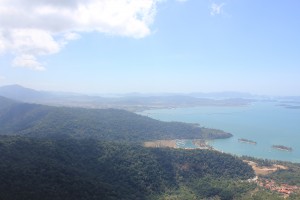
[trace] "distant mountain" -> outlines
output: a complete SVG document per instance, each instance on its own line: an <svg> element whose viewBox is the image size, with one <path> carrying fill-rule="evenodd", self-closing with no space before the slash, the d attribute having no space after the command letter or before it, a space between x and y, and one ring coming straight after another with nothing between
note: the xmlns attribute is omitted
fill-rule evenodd
<svg viewBox="0 0 300 200"><path fill-rule="evenodd" d="M39 99L44 99L52 95L48 94L50 93L38 91L20 86L21 85L7 85L9 86L4 86L0 87L0 96L20 101L29 102L33 102Z"/></svg>
<svg viewBox="0 0 300 200"><path fill-rule="evenodd" d="M96 102L103 102L103 99L108 100L104 98L103 98L95 96L89 96L75 93L65 92L55 92L43 91L39 91L21 86L19 85L7 85L9 86L4 86L0 87L0 96L23 102L32 103L36 103L48 105L62 106L87 107L92 107L90 105Z"/></svg>
<svg viewBox="0 0 300 200"><path fill-rule="evenodd" d="M194 97L201 98L205 98L222 99L233 99L240 98L251 99L259 97L257 95L253 95L248 93L236 92L212 92L210 93L190 93L189 95Z"/></svg>
<svg viewBox="0 0 300 200"><path fill-rule="evenodd" d="M298 103L299 105L300 101L300 96L287 96L283 97L279 97L275 98L278 99L278 100L283 102Z"/></svg>
<svg viewBox="0 0 300 200"><path fill-rule="evenodd" d="M38 91L17 85L6 86L0 87L0 95L5 97L24 102L33 103L37 103L46 105L75 107L94 108L110 108L123 109L131 111L138 111L150 109L185 107L208 106L236 106L247 105L253 101L252 99L234 98L219 98L222 96L230 96L229 94L217 95L218 94L213 95L208 98L199 93L191 94L170 94L172 93L164 94L150 95L135 93L123 96L119 95L112 97L91 96L79 94L69 93L54 92ZM236 93L235 97L242 96L237 94Z"/></svg>

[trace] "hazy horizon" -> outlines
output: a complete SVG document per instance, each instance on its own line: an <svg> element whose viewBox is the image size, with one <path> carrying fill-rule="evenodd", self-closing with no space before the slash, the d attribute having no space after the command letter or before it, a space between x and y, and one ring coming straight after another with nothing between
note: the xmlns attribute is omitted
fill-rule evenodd
<svg viewBox="0 0 300 200"><path fill-rule="evenodd" d="M255 94L246 92L234 91L225 91L205 92L201 91L187 92L134 92L136 91L130 92L114 92L116 93L110 92L105 93L85 92L63 91L58 89L56 90L39 89L32 87L27 87L23 85L17 84L10 84L8 85L0 85L0 88L5 87L14 87L14 86L32 90L39 92L47 92L60 94L88 95L87 96L120 96L163 96L182 95L193 96L198 95L199 97L204 96L202 97L208 98L209 96L213 97L217 97L218 96L221 98L227 97L230 98L258 98L262 97L270 98L275 97L273 98L288 97L300 97L300 96L296 95L275 95Z"/></svg>
<svg viewBox="0 0 300 200"><path fill-rule="evenodd" d="M135 0L126 1L106 0L101 1L93 0L88 1L78 0L67 2L45 0L41 2L22 0L2 1L0 7L0 86L16 84L37 90L81 93L85 94L132 93L186 93L201 92L205 93L229 91L272 96L300 96L300 55L300 2L295 0L289 1L258 1L206 0L202 1L188 0L149 0L145 1Z"/></svg>

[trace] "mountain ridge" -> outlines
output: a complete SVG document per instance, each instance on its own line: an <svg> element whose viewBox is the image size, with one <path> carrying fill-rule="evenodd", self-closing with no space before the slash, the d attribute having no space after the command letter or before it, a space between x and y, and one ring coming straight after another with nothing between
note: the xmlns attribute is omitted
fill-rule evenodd
<svg viewBox="0 0 300 200"><path fill-rule="evenodd" d="M142 141L162 139L210 139L231 137L232 135L223 131L219 130L203 128L198 127L192 124L177 122L163 122L133 113L128 111L115 109L93 109L79 108L57 107L26 103L12 101L9 107L0 110L0 134L5 135L29 135L39 137L51 134L54 135L68 133L73 136L78 138L85 137L91 137L99 139L113 140L132 141L140 142Z"/></svg>
<svg viewBox="0 0 300 200"><path fill-rule="evenodd" d="M181 94L173 93L157 95L152 94L146 95L142 94L118 95L114 97L92 96L88 95L67 93L55 92L39 91L23 87L19 85L11 85L9 86L4 86L0 87L0 95L9 98L19 101L30 103L37 103L46 105L57 106L82 107L87 108L112 108L123 109L133 111L138 111L150 109L168 108L185 107L208 106L243 106L253 102L253 99L246 99L234 97L235 98L220 98L216 99L212 98L207 98L206 95L199 97L199 93L191 94Z"/></svg>

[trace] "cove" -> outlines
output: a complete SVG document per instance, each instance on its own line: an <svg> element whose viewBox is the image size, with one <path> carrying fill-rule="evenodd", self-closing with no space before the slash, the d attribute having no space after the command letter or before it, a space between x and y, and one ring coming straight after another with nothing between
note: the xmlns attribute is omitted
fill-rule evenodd
<svg viewBox="0 0 300 200"><path fill-rule="evenodd" d="M257 102L248 106L236 107L222 107L218 106L204 107L193 107L170 109L149 110L138 113L158 120L167 121L177 121L191 123L197 123L203 127L220 129L233 134L232 138L209 141L209 144L219 151L222 151L236 155L244 155L267 159L276 160L288 161L300 163L300 109L291 109L281 106L277 103L271 102ZM293 148L292 152L282 151L272 148L272 145L283 145ZM238 138L246 138L258 143L254 145L239 142Z"/></svg>

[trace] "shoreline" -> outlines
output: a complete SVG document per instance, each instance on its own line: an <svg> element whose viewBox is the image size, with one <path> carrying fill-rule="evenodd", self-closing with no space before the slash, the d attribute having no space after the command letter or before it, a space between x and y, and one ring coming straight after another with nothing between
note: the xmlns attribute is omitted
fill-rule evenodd
<svg viewBox="0 0 300 200"><path fill-rule="evenodd" d="M244 107L251 106L255 101L252 102L238 103L229 104L231 103L225 104L227 103L221 104L208 104L190 105L161 105L157 106L149 105L150 106L145 105L129 107L130 106L123 108L126 110L130 110L135 113L138 114L147 115L146 111L161 110L168 109L172 110L173 109L189 108L206 107Z"/></svg>
<svg viewBox="0 0 300 200"><path fill-rule="evenodd" d="M277 102L254 102L248 109L240 108L230 108L226 109L215 107L196 110L192 108L175 111L173 109L162 111L152 111L141 113L147 116L158 120L162 119L164 121L176 121L188 123L200 123L201 127L217 128L233 134L233 137L224 139L208 140L209 144L220 151L239 156L248 156L263 159L275 160L296 163L300 163L300 149L298 149L293 136L296 135L295 139L298 140L300 136L296 134L299 132L299 128L294 121L297 121L293 115L291 120L287 120L289 116L289 112L286 108L279 106ZM280 145L281 141L285 141L287 146L295 147L292 152L282 149L273 149L272 146L276 140ZM252 140L258 143L256 145L244 142L238 143L239 138L254 139ZM262 113L268 113L269 118L263 118L261 114ZM270 125L270 130L275 129L273 133L267 131ZM297 110L293 110L294 114L300 113ZM274 142L270 142L270 136L274 140ZM255 120L249 122L253 117ZM226 114L230 115L230 118L228 118ZM297 127L292 129L288 127Z"/></svg>
<svg viewBox="0 0 300 200"><path fill-rule="evenodd" d="M207 150L216 151L222 153L224 153L239 157L247 156L248 155L244 155L236 154L224 151L214 147L215 146L209 145L212 140L194 139L175 139L173 140L163 140L147 141L143 143L144 148L145 147L152 148L170 148L188 150ZM300 163L299 161L295 161L278 159L272 159L254 156L249 156L251 157L259 159L263 159L272 160L276 161L283 162ZM191 144L191 143L195 146L189 147L191 146L185 147L183 143L187 144L187 142ZM283 149L278 149L277 150L282 151L291 152L290 151Z"/></svg>
<svg viewBox="0 0 300 200"><path fill-rule="evenodd" d="M148 141L143 143L145 147L160 148L168 148L183 149L187 150L200 149L205 149L218 151L208 144L207 140L199 139L175 139L173 140L162 140ZM189 147L184 147L187 145L194 145ZM186 144L189 143L191 144Z"/></svg>

